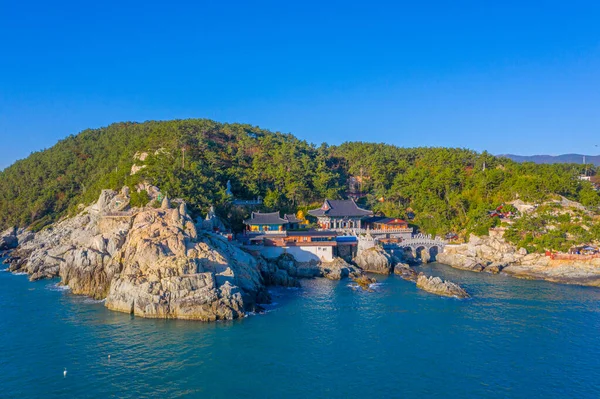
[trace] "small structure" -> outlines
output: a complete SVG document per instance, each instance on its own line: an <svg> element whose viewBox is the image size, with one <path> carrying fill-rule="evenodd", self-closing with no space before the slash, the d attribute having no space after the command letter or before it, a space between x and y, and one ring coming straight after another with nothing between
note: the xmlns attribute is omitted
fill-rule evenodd
<svg viewBox="0 0 600 399"><path fill-rule="evenodd" d="M586 246L577 246L570 248L569 252L568 253L572 255L595 255L599 253L600 252L598 248L598 247L593 246L589 245L584 245Z"/></svg>
<svg viewBox="0 0 600 399"><path fill-rule="evenodd" d="M379 216L369 217L361 221L365 228L374 230L389 231L393 231L401 229L409 229L408 222L398 218L391 218Z"/></svg>
<svg viewBox="0 0 600 399"><path fill-rule="evenodd" d="M309 215L316 217L320 228L322 229L337 230L362 228L362 220L367 217L372 216L374 212L358 207L354 200L332 200L326 199L320 208L308 211Z"/></svg>
<svg viewBox="0 0 600 399"><path fill-rule="evenodd" d="M224 224L221 220L216 214L213 206L211 206L209 211L206 216L206 217L202 222L202 229L217 232L223 232L227 230Z"/></svg>
<svg viewBox="0 0 600 399"><path fill-rule="evenodd" d="M356 255L358 241L356 237L346 236L338 236L338 232L332 231L276 231L268 234L254 234L241 236L237 239L252 250L257 251L267 258L275 258L284 253L291 254L298 262L321 261L331 261L336 257L341 257L349 261Z"/></svg>
<svg viewBox="0 0 600 399"><path fill-rule="evenodd" d="M310 231L300 232L288 231L285 235L273 237L265 237L264 245L269 246L336 246L336 241L337 233L332 231Z"/></svg>
<svg viewBox="0 0 600 399"><path fill-rule="evenodd" d="M280 217L280 213L278 212L265 213L257 212L252 212L250 219L244 220L244 224L247 225L247 230L250 232L260 233L267 232L282 232L294 227L297 229L300 221L292 215L285 215L285 219Z"/></svg>
<svg viewBox="0 0 600 399"><path fill-rule="evenodd" d="M288 221L287 228L285 229L290 230L298 230L302 221L299 219L293 214L286 214L285 216L284 214L284 219Z"/></svg>

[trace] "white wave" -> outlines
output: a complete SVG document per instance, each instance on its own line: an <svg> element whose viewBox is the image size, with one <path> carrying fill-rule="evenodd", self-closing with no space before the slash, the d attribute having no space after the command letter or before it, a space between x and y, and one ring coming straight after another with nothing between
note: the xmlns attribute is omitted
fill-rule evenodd
<svg viewBox="0 0 600 399"><path fill-rule="evenodd" d="M12 274L16 275L27 275L27 273L25 272L16 272Z"/></svg>
<svg viewBox="0 0 600 399"><path fill-rule="evenodd" d="M86 298L82 300L82 303L87 304L96 304L103 303L107 300L105 299L98 300L91 298Z"/></svg>
<svg viewBox="0 0 600 399"><path fill-rule="evenodd" d="M374 289L381 287L381 286L385 284L382 283L371 283L370 285L369 283L369 288Z"/></svg>
<svg viewBox="0 0 600 399"><path fill-rule="evenodd" d="M68 285L60 285L60 283L55 283L57 284L54 284L47 286L47 290L48 289L52 291L67 291L71 289Z"/></svg>

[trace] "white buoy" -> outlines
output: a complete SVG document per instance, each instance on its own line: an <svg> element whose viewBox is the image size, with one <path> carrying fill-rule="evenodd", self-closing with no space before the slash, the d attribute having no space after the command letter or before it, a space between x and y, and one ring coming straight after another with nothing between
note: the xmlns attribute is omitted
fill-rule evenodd
<svg viewBox="0 0 600 399"><path fill-rule="evenodd" d="M64 371L63 374L65 378L67 374L67 369L65 368L64 367Z"/></svg>
<svg viewBox="0 0 600 399"><path fill-rule="evenodd" d="M111 357L109 354L108 357L109 361Z"/></svg>

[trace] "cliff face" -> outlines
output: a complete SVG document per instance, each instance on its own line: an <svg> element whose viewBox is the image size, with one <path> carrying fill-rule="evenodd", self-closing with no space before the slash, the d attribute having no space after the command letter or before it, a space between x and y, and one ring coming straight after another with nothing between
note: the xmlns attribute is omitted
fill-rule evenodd
<svg viewBox="0 0 600 399"><path fill-rule="evenodd" d="M175 318L204 320L233 319L241 316L258 302L269 301L256 260L218 235L197 231L183 204L173 209L166 202L161 209L147 208L123 211L128 201L128 193L104 190L96 204L85 209L79 214L37 234L32 240L20 246L13 255L10 270L27 272L32 280L57 276L77 294L88 295L97 299L106 299L107 308L146 317Z"/></svg>
<svg viewBox="0 0 600 399"><path fill-rule="evenodd" d="M580 260L556 260L541 254L529 254L523 249L518 249L506 242L500 237L477 237L472 235L466 244L446 246L443 253L438 254L437 259L440 263L447 264L455 268L477 272L504 273L520 278L545 280L560 283L593 286L600 286L600 259Z"/></svg>

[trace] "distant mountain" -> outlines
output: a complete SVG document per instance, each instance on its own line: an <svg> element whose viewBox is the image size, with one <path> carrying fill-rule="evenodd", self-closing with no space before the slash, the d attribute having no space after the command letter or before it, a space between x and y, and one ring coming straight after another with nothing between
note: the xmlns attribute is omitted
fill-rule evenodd
<svg viewBox="0 0 600 399"><path fill-rule="evenodd" d="M517 162L533 162L539 164L571 163L583 164L583 154L566 154L554 156L550 155L534 155L528 156L508 154L501 154L500 157L506 157ZM600 167L600 155L595 156L585 155L586 162Z"/></svg>

